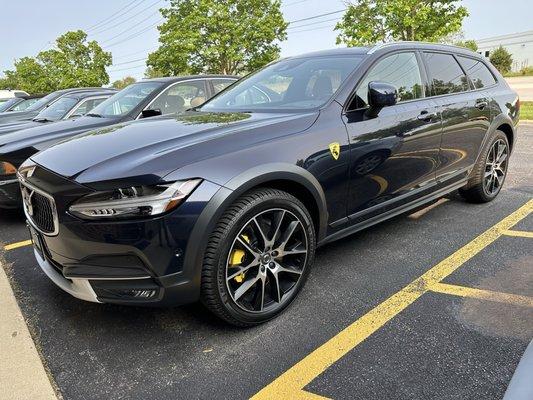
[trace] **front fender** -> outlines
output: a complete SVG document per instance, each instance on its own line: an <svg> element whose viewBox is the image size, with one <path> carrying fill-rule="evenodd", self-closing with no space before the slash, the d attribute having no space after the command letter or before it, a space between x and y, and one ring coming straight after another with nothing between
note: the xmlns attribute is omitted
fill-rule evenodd
<svg viewBox="0 0 533 400"><path fill-rule="evenodd" d="M291 164L281 163L272 163L254 167L245 171L234 177L218 190L201 213L191 233L185 254L184 265L184 275L189 277L195 286L200 287L203 259L210 235L226 209L241 195L255 187L261 186L273 181L289 181L302 186L312 194L317 206L319 223L318 230L318 242L325 237L328 217L325 196L320 184L312 174L300 167Z"/></svg>

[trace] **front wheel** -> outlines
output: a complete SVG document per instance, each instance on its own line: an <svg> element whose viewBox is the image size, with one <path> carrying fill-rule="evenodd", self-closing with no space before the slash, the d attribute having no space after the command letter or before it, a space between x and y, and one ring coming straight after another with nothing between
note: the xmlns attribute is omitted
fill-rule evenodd
<svg viewBox="0 0 533 400"><path fill-rule="evenodd" d="M255 190L244 195L231 205L222 217L210 237L204 260L202 275L201 300L212 312L229 323L240 326L252 326L266 321L280 314L294 299L304 284L314 257L316 241L312 219L304 205L293 196L280 190L264 188Z"/></svg>
<svg viewBox="0 0 533 400"><path fill-rule="evenodd" d="M460 194L468 201L476 203L480 203L492 201L499 193L504 183L507 174L510 151L509 143L506 135L502 131L496 130L491 136L483 150L481 155L475 166L470 179L466 188L460 189Z"/></svg>

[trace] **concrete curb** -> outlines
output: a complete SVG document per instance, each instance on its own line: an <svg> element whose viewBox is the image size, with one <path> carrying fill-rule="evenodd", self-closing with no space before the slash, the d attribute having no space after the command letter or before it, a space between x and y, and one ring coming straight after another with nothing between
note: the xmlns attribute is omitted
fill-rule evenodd
<svg viewBox="0 0 533 400"><path fill-rule="evenodd" d="M5 400L19 400L24 399L41 400L56 400L57 398L24 319L19 308L5 272L3 260L0 257L0 379L1 397Z"/></svg>

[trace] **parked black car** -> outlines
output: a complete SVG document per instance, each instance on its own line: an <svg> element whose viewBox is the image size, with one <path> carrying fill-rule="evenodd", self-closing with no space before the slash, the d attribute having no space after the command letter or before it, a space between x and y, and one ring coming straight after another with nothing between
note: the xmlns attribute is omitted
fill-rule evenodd
<svg viewBox="0 0 533 400"><path fill-rule="evenodd" d="M40 111L35 117L30 120L20 120L0 125L0 136L10 133L39 126L46 124L83 116L89 112L95 107L116 93L116 90L102 89L98 89L88 90L84 89L80 91L74 91L61 97L47 107Z"/></svg>
<svg viewBox="0 0 533 400"><path fill-rule="evenodd" d="M32 105L45 95L20 95L22 96L12 98L0 104L0 113L9 112L23 111Z"/></svg>
<svg viewBox="0 0 533 400"><path fill-rule="evenodd" d="M16 111L8 113L0 113L0 126L7 123L12 123L13 121L26 120L30 120L36 116L41 111L63 96L73 92L78 92L84 90L107 90L102 88L74 88L70 89L65 89L56 91L48 94L40 99L32 105L26 109L22 111ZM113 91L115 89L107 89Z"/></svg>
<svg viewBox="0 0 533 400"><path fill-rule="evenodd" d="M14 208L22 206L20 192L14 171L20 166L23 161L32 155L60 141L96 128L108 127L115 124L131 122L140 119L184 111L185 109L200 105L213 95L238 79L237 77L221 75L205 75L184 77L162 78L145 80L131 85L109 98L100 104L84 117L57 122L53 124L41 126L40 122L33 122L39 126L2 135L2 128L0 124L0 208Z"/></svg>
<svg viewBox="0 0 533 400"><path fill-rule="evenodd" d="M260 323L276 316L295 298L309 274L316 247L420 206L457 189L471 202L488 202L496 197L504 183L510 154L515 142L519 111L519 99L496 70L485 59L467 50L450 46L410 43L399 43L367 48L338 49L289 58L272 64L231 86L202 106L182 115L99 129L57 145L32 157L19 168L26 214L31 225L36 257L42 269L57 285L74 296L88 301L131 304L179 304L200 300L217 315L233 324L244 326ZM276 93L273 99L264 88Z"/></svg>

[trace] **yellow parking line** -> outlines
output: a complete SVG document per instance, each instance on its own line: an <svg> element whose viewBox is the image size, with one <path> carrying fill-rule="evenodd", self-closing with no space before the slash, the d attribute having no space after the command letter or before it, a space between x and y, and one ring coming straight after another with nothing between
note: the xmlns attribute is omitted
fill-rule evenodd
<svg viewBox="0 0 533 400"><path fill-rule="evenodd" d="M430 286L431 291L445 294L491 301L498 302L527 307L533 307L533 298L525 296L518 295L499 292L480 289L455 285L440 283L435 283Z"/></svg>
<svg viewBox="0 0 533 400"><path fill-rule="evenodd" d="M507 230L503 232L503 234L509 236L520 237L533 238L533 232L523 231L511 230Z"/></svg>
<svg viewBox="0 0 533 400"><path fill-rule="evenodd" d="M533 211L533 200L530 201L445 259L429 270L404 288L364 315L335 336L308 355L252 397L253 400L276 399L319 399L323 397L307 392L303 388L341 358L428 291L431 286L445 278L478 253L499 238L505 232Z"/></svg>
<svg viewBox="0 0 533 400"><path fill-rule="evenodd" d="M21 247L28 246L32 244L32 241L30 240L26 240L24 241L18 242L6 245L4 248L5 251L16 249Z"/></svg>

